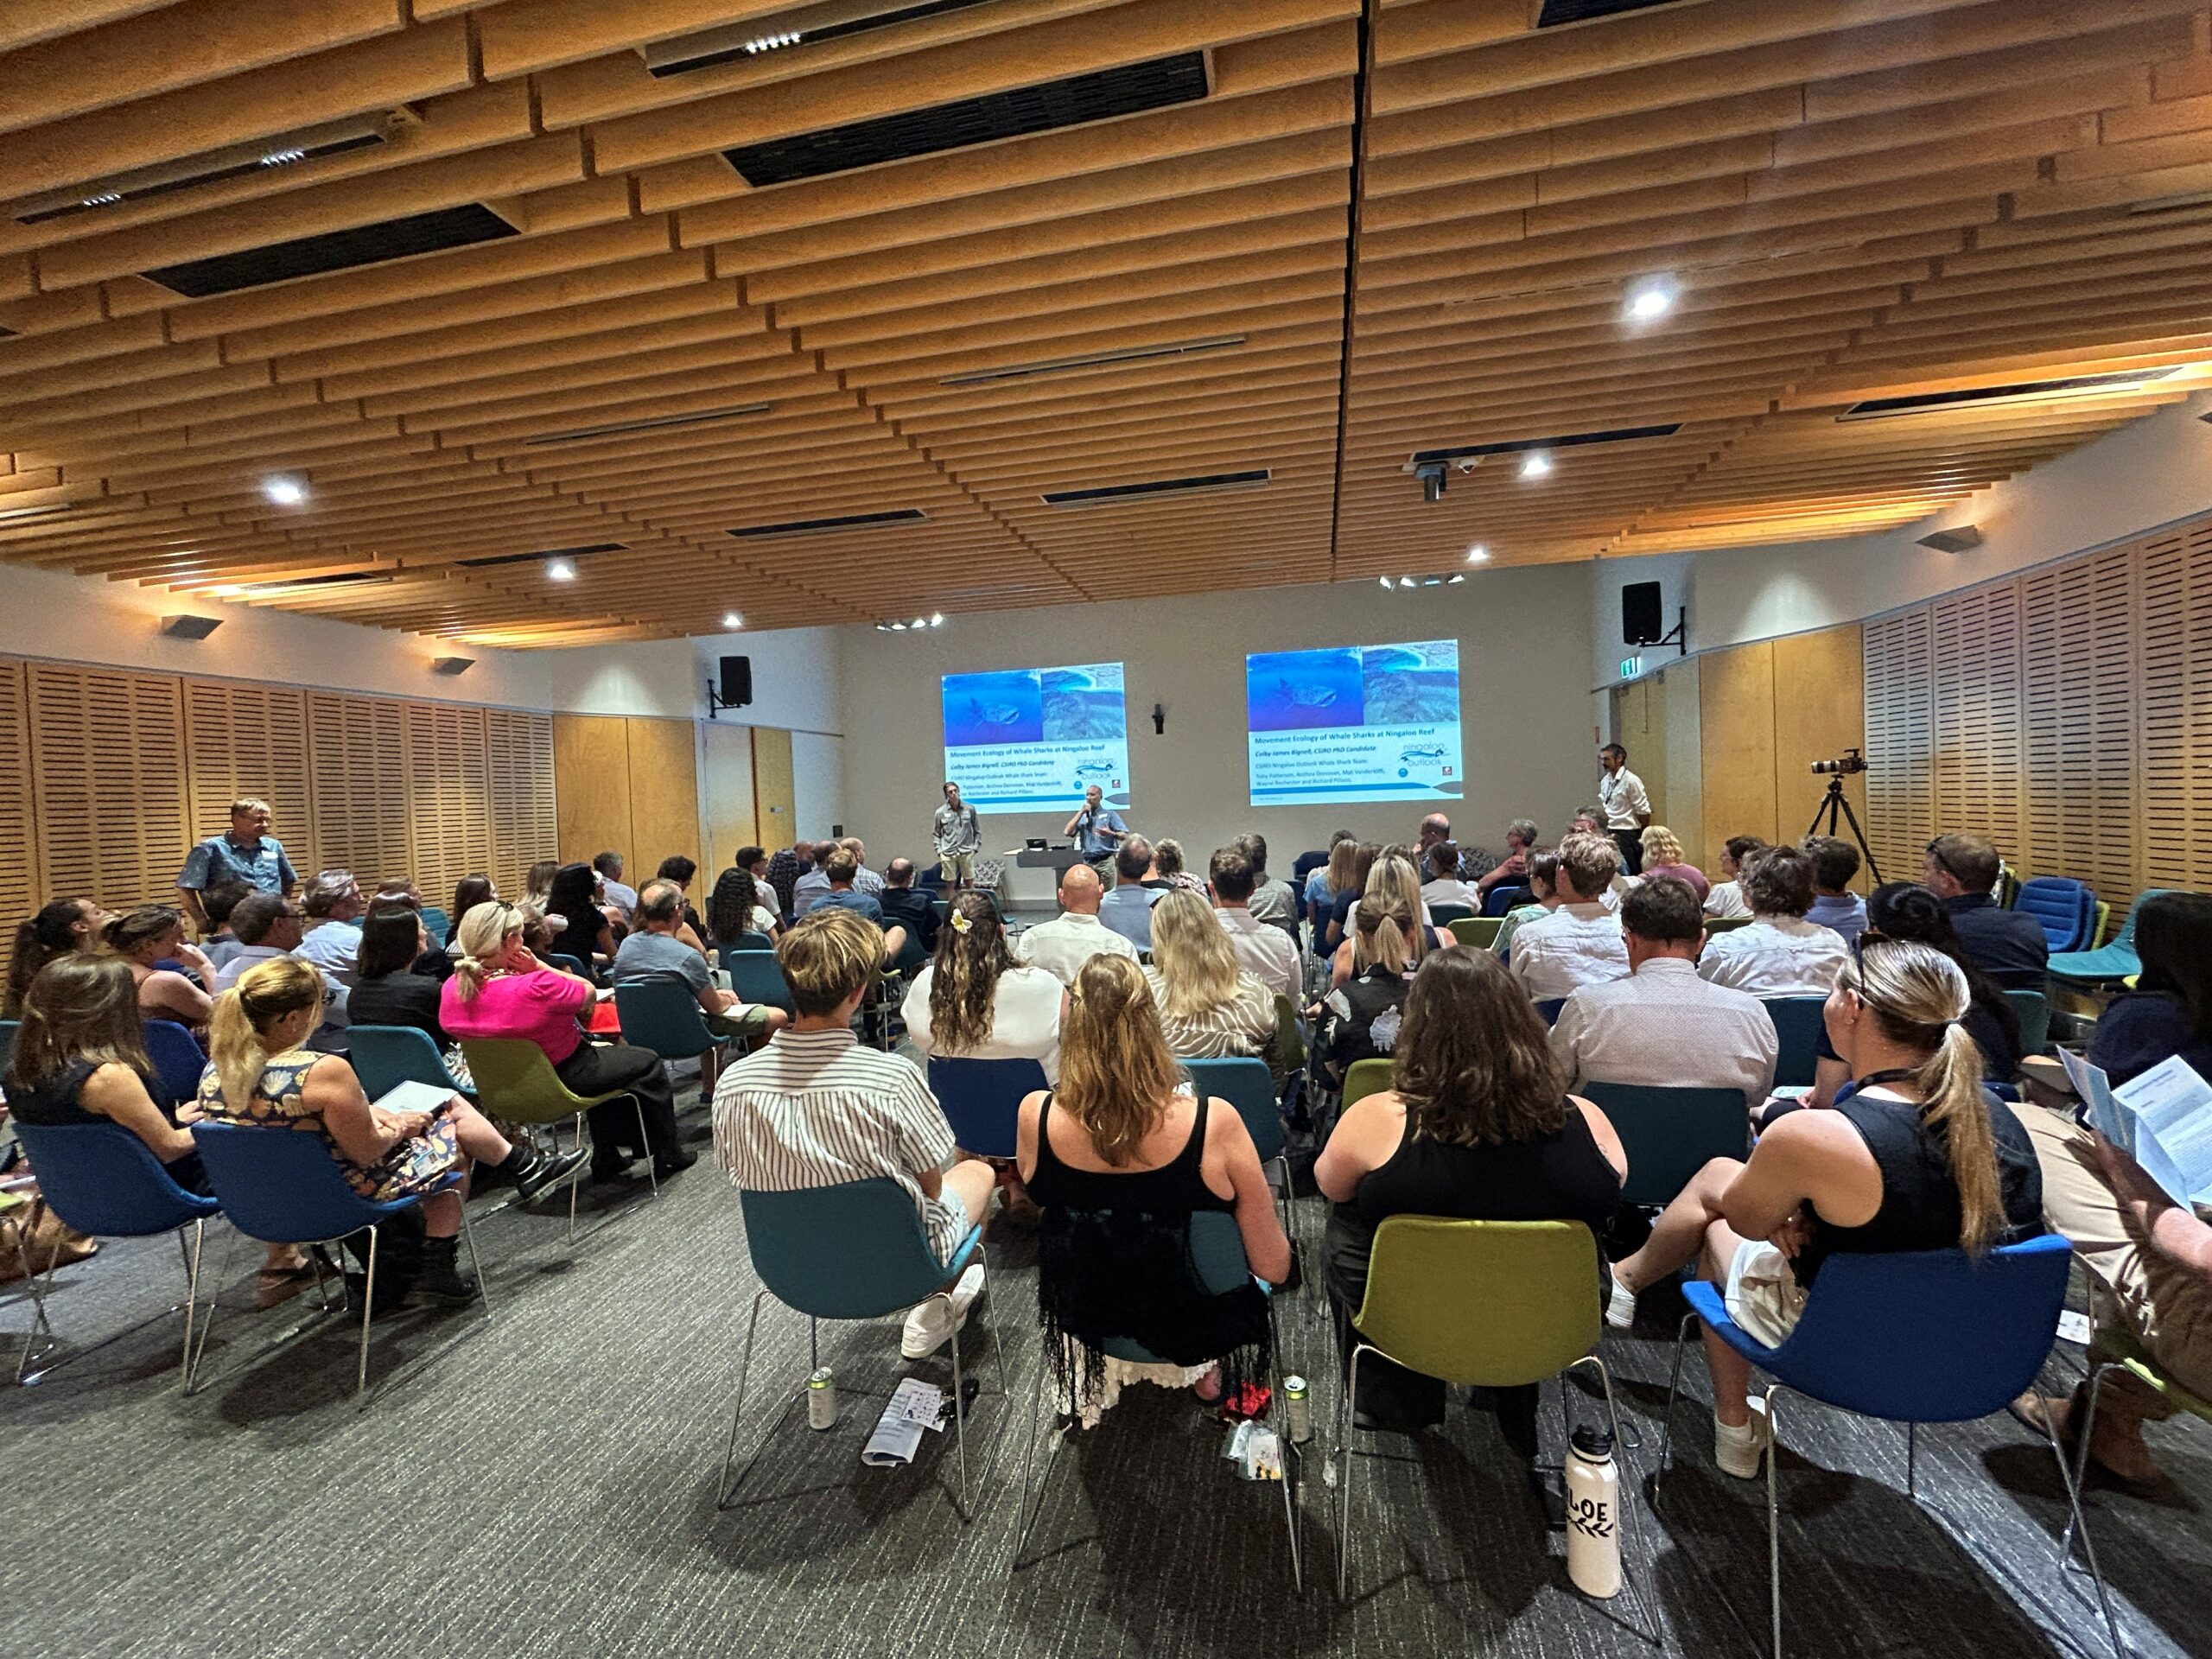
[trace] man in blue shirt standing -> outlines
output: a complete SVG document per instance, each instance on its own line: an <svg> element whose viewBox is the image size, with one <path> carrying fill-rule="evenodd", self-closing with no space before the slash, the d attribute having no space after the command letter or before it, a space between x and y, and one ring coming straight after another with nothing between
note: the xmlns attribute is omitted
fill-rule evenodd
<svg viewBox="0 0 2212 1659"><path fill-rule="evenodd" d="M1127 826L1117 812L1103 805L1103 791L1095 783L1086 789L1084 805L1069 821L1062 832L1075 838L1077 849L1098 876L1103 886L1111 887L1111 861L1119 844L1128 835Z"/></svg>
<svg viewBox="0 0 2212 1659"><path fill-rule="evenodd" d="M296 889L296 877L280 841L266 834L272 817L267 802L249 797L231 804L229 831L198 843L189 854L177 882L185 909L202 932L210 925L200 897L207 888L235 881L261 892L288 897Z"/></svg>

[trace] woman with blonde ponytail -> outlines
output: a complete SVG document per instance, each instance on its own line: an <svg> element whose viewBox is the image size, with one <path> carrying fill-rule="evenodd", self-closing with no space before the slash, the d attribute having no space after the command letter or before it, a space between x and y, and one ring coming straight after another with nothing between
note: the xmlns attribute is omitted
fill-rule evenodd
<svg viewBox="0 0 2212 1659"><path fill-rule="evenodd" d="M510 1143L465 1099L454 1094L432 1111L395 1111L371 1103L345 1056L309 1052L301 1046L321 1020L324 986L316 966L298 958L282 957L256 963L215 1001L210 1024L210 1058L196 1103L197 1116L208 1122L279 1128L317 1134L354 1192L377 1203L422 1195L427 1250L415 1287L434 1300L460 1303L473 1299L477 1287L458 1273L456 1254L468 1160L490 1162L512 1179L525 1201L576 1169L582 1153L551 1159ZM433 1193L456 1168L463 1172L462 1183Z"/></svg>
<svg viewBox="0 0 2212 1659"><path fill-rule="evenodd" d="M1761 1343L1777 1344L1792 1331L1822 1262L1830 1254L1909 1252L1961 1247L1974 1254L2042 1232L2042 1180L2031 1141L2018 1119L1982 1090L1980 1052L1963 1024L1971 1001L1967 978L1956 963L1926 944L1874 940L1846 968L1825 1006L1827 1035L1851 1074L1830 1108L1789 1112L1764 1130L1750 1160L1713 1160L1662 1215L1643 1249L1616 1265L1607 1320L1619 1327L1632 1324L1637 1292L1701 1258L1703 1276L1724 1287L1731 1318ZM1767 1427L1750 1408L1748 1364L1707 1332L1705 1348L1713 1382L1716 1462L1728 1474L1753 1478L1770 1443Z"/></svg>

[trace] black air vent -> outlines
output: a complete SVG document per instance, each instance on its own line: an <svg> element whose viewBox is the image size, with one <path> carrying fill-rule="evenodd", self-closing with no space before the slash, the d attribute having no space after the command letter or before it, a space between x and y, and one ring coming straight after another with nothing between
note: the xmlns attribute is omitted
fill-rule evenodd
<svg viewBox="0 0 2212 1659"><path fill-rule="evenodd" d="M359 571L336 573L316 576L255 582L245 587L243 591L248 596L261 596L290 593L304 589L315 589L351 585L385 583L393 580L392 573L386 571Z"/></svg>
<svg viewBox="0 0 2212 1659"><path fill-rule="evenodd" d="M947 386L973 385L1096 370L1103 368L1167 359L1231 348L1244 344L1245 335L1216 337L1044 360L944 378L939 384Z"/></svg>
<svg viewBox="0 0 2212 1659"><path fill-rule="evenodd" d="M645 417L536 435L524 440L527 446L539 446L563 444L632 433L690 427L767 413L773 406L766 403L736 406L727 406L693 413Z"/></svg>
<svg viewBox="0 0 2212 1659"><path fill-rule="evenodd" d="M154 270L143 273L150 279L190 298L203 297L513 236L516 227L480 205L467 204L351 228L312 235L262 247Z"/></svg>
<svg viewBox="0 0 2212 1659"><path fill-rule="evenodd" d="M740 175L754 187L788 182L1103 120L1205 99L1209 90L1204 54L1193 52L729 149L724 154Z"/></svg>
<svg viewBox="0 0 2212 1659"><path fill-rule="evenodd" d="M826 533L842 531L875 528L922 522L928 517L922 510L904 510L728 529L727 533L737 538L757 538Z"/></svg>
<svg viewBox="0 0 2212 1659"><path fill-rule="evenodd" d="M1891 417L2066 393L2131 386L2164 378L2177 372L2179 365L2155 369L2116 372L1886 398L1864 400L1850 406L1836 418L1844 421Z"/></svg>
<svg viewBox="0 0 2212 1659"><path fill-rule="evenodd" d="M1045 504L1058 507L1077 507L1115 504L1129 500L1185 496L1199 493L1257 488L1268 484L1272 471L1264 468L1245 471L1045 493L1040 498Z"/></svg>
<svg viewBox="0 0 2212 1659"><path fill-rule="evenodd" d="M29 226L121 203L145 200L196 187L374 145L385 141L382 134L370 130L320 142L275 149L263 155L211 165L204 168L137 185L124 185L96 189L79 199L17 215L17 222Z"/></svg>
<svg viewBox="0 0 2212 1659"><path fill-rule="evenodd" d="M1615 429L1579 434L1419 451L1413 454L1405 470L1410 471L1424 464L1449 461L1463 458L1550 450L1669 436L1680 431L1680 423Z"/></svg>
<svg viewBox="0 0 2212 1659"><path fill-rule="evenodd" d="M983 4L987 0L911 0L903 3L861 6L816 5L644 48L648 70L656 78L666 78L799 47L813 45Z"/></svg>
<svg viewBox="0 0 2212 1659"><path fill-rule="evenodd" d="M461 568L481 569L560 559L572 560L596 554L625 550L625 543L601 543L589 545L460 560L455 563Z"/></svg>
<svg viewBox="0 0 2212 1659"><path fill-rule="evenodd" d="M1544 28L1582 22L1655 8L1663 4L1676 3L1678 0L1542 0L1536 27Z"/></svg>

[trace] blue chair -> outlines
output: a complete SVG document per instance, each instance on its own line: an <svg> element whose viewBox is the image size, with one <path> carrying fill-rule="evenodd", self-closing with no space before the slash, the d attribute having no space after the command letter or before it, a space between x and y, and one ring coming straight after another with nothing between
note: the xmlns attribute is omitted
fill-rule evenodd
<svg viewBox="0 0 2212 1659"><path fill-rule="evenodd" d="M1198 1211L1190 1217L1190 1268L1203 1288L1217 1294L1234 1289L1253 1277L1234 1216L1224 1211ZM1269 1417L1284 1451L1284 1478L1281 1482L1295 1587L1303 1590L1302 1519L1297 1493L1300 1449L1289 1437L1281 1384L1280 1337L1274 1334L1274 1307L1269 1294L1268 1315L1275 1365L1271 1379ZM1036 1441L1048 1399L1040 1382L1017 1491L1018 1507L1012 1564L1018 1570L1028 1531L1042 1511L1065 1427L1055 1429L1033 1502L1028 1497ZM1134 1363L1161 1363L1160 1357L1130 1338L1109 1337L1100 1344L1109 1356ZM1263 1294L1273 1288L1259 1281Z"/></svg>
<svg viewBox="0 0 2212 1659"><path fill-rule="evenodd" d="M1538 999L1535 1003L1535 1009L1548 1026L1555 1026L1565 1002L1565 998Z"/></svg>
<svg viewBox="0 0 2212 1659"><path fill-rule="evenodd" d="M1623 1143L1630 1171L1621 1195L1624 1204L1662 1207L1674 1199L1704 1166L1716 1157L1745 1158L1750 1133L1745 1098L1741 1090L1591 1083L1583 1084L1578 1090L1604 1111Z"/></svg>
<svg viewBox="0 0 2212 1659"><path fill-rule="evenodd" d="M688 988L671 980L617 984L613 994L625 1043L651 1050L664 1061L694 1058L717 1049L728 1039L715 1035L706 1025L700 1005Z"/></svg>
<svg viewBox="0 0 2212 1659"><path fill-rule="evenodd" d="M878 1177L846 1184L785 1192L741 1192L741 1201L751 1261L764 1287L753 1299L716 1507L726 1510L801 1390L792 1390L776 1421L733 1481L731 1475L760 1304L771 1295L809 1319L810 1368L820 1367L818 1323L823 1319L870 1320L906 1313L931 1300L951 1304L948 1287L980 1249L982 1230L972 1228L947 1263L939 1263L932 1251L913 1198L896 1180ZM960 1483L956 1507L963 1522L971 1519L963 1429L966 1414L956 1406L954 1432ZM950 1339L955 1402L962 1400L963 1383L958 1332ZM1003 1349L993 1336L1003 1395L1007 1391Z"/></svg>
<svg viewBox="0 0 2212 1659"><path fill-rule="evenodd" d="M1764 1346L1730 1319L1718 1287L1699 1281L1683 1286L1691 1310L1677 1333L1660 1475L1663 1480L1670 1453L1672 1410L1685 1341L1694 1319L1773 1380L1763 1396L1770 1430L1775 1428L1775 1396L1786 1391L1835 1408L1907 1425L1907 1492L1916 1500L1916 1426L1974 1421L2003 1409L2037 1380L2050 1351L2068 1282L2071 1249L2063 1236L2045 1235L1974 1258L1961 1249L1887 1254L1835 1254L1826 1260L1796 1326L1778 1347ZM1782 1655L1782 1603L1776 1454L1766 1453L1771 1632L1775 1659ZM2075 1528L2083 1527L2078 1491L2066 1456L2046 1423L2046 1434L2064 1483ZM2126 1655L2085 1529L2082 1536L2115 1656Z"/></svg>
<svg viewBox="0 0 2212 1659"><path fill-rule="evenodd" d="M369 1232L357 1369L356 1401L365 1406L370 1319L374 1300L380 1224L429 1194L374 1202L354 1192L318 1134L285 1128L200 1122L191 1128L218 1200L238 1234L268 1243L313 1245L335 1243L364 1230ZM200 1331L199 1348L188 1367L188 1392L205 1386L196 1379L214 1313L213 1305ZM462 1234L487 1313L484 1274L463 1206ZM442 1192L460 1183L458 1171L433 1191Z"/></svg>
<svg viewBox="0 0 2212 1659"><path fill-rule="evenodd" d="M547 959L555 966L569 973L596 983L596 976L582 961L571 955L561 953L549 953Z"/></svg>
<svg viewBox="0 0 2212 1659"><path fill-rule="evenodd" d="M987 1059L932 1057L927 1063L928 1081L961 1148L981 1157L1010 1159L1015 1156L1019 1104L1027 1095L1049 1087L1041 1063L1028 1058Z"/></svg>
<svg viewBox="0 0 2212 1659"><path fill-rule="evenodd" d="M1526 887L1509 887L1502 884L1491 888L1485 897L1479 914L1484 918L1502 917L1518 906L1533 902L1533 891Z"/></svg>
<svg viewBox="0 0 2212 1659"><path fill-rule="evenodd" d="M140 1237L175 1230L184 1257L188 1290L181 1381L189 1382L205 1222L220 1211L219 1200L185 1191L138 1137L118 1124L39 1125L16 1120L15 1129L35 1170L41 1194L54 1213L72 1227L96 1236ZM25 1376L41 1331L55 1344L46 1310L59 1250L50 1255L42 1280L34 1270L26 1238L19 1231L18 1246L34 1298L34 1320L15 1374L19 1383L35 1382L51 1366Z"/></svg>
<svg viewBox="0 0 2212 1659"><path fill-rule="evenodd" d="M2088 885L2069 877L2042 876L2030 879L2020 885L2010 907L2034 916L2044 928L2050 951L2058 953L2085 950L2094 942L2089 935L2094 924L2096 898Z"/></svg>
<svg viewBox="0 0 2212 1659"><path fill-rule="evenodd" d="M143 1021L142 1034L148 1057L153 1065L159 1086L172 1108L196 1098L208 1058L188 1028L179 1022L165 1020L149 1020Z"/></svg>
<svg viewBox="0 0 2212 1659"><path fill-rule="evenodd" d="M2133 944L2137 920L2145 902L2169 890L2152 888L2139 893L2117 938L2113 943L2094 950L2055 953L2049 959L2050 977L2074 984L2088 985L2116 984L2140 973L2142 965Z"/></svg>
<svg viewBox="0 0 2212 1659"><path fill-rule="evenodd" d="M720 965L727 969L730 967L730 956L737 952L773 951L774 944L769 934L747 930L731 944L720 947Z"/></svg>
<svg viewBox="0 0 2212 1659"><path fill-rule="evenodd" d="M475 1091L453 1077L433 1039L420 1028L356 1025L349 1028L349 1059L365 1094L373 1102L403 1082L418 1082L470 1096Z"/></svg>
<svg viewBox="0 0 2212 1659"><path fill-rule="evenodd" d="M1815 1082L1826 998L1819 996L1792 996L1762 1000L1779 1039L1775 1083L1777 1086L1811 1087Z"/></svg>
<svg viewBox="0 0 2212 1659"><path fill-rule="evenodd" d="M731 979L731 988L745 1003L772 1006L795 1015L797 1010L774 953L754 950L737 950L727 955L723 962Z"/></svg>

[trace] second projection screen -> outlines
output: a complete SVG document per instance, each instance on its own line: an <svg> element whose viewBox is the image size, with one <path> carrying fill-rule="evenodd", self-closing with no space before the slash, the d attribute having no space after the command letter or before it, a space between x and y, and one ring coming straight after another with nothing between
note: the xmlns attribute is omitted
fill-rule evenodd
<svg viewBox="0 0 2212 1659"><path fill-rule="evenodd" d="M1106 805L1126 808L1130 803L1122 664L1110 663L944 676L941 682L945 778L959 784L964 798L981 810L1074 810L1092 784L1099 785Z"/></svg>
<svg viewBox="0 0 2212 1659"><path fill-rule="evenodd" d="M1246 657L1249 804L1458 800L1463 796L1457 641L1446 640L1254 654Z"/></svg>

